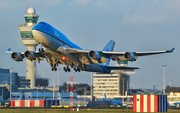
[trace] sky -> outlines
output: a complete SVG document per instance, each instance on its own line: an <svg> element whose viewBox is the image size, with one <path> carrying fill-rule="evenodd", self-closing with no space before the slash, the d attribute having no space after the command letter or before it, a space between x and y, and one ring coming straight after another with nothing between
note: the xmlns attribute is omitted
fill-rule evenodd
<svg viewBox="0 0 180 113"><path fill-rule="evenodd" d="M22 62L16 62L10 58L10 54L4 52L9 48L13 49L11 51L22 52L26 51L26 47L22 45L18 29L18 25L25 22L24 16L27 12L28 8L32 7L36 9L36 12L39 16L38 22L44 21L50 24L62 32L74 42L85 49L96 50L101 50L112 38L116 43L114 51L121 52L131 51L129 52L142 51L167 50L176 47L175 51L171 54L165 54L139 57L136 62L129 62L128 66L139 67L140 69L135 71L135 73L130 75L130 87L137 88L151 88L156 84L156 88L161 90L163 87L163 64L167 65L165 69L166 79L166 85L175 86L180 86L180 77L179 73L180 63L180 23L180 0L22 0L0 0L0 67L7 68L13 67L13 71L18 73L21 77L26 75L26 59ZM49 64L45 60L39 64L37 62L36 75L39 77L48 78L51 85L57 84L57 72L52 72ZM74 82L90 84L90 72L74 73ZM63 71L63 66L60 66L60 84L62 84L70 79L70 74ZM117 63L112 61L111 65L115 65Z"/></svg>

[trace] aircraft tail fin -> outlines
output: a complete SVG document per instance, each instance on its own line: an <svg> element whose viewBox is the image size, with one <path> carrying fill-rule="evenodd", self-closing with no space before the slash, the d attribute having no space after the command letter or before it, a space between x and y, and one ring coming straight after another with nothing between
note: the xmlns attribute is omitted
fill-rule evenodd
<svg viewBox="0 0 180 113"><path fill-rule="evenodd" d="M106 96L105 92L104 95L106 100L107 99Z"/></svg>
<svg viewBox="0 0 180 113"><path fill-rule="evenodd" d="M107 45L106 45L102 51L113 51L115 43L113 40L110 40ZM108 66L110 62L110 58L106 58L106 59L108 63L107 62Z"/></svg>
<svg viewBox="0 0 180 113"><path fill-rule="evenodd" d="M106 93L104 93L105 98L103 99L106 101L108 101L107 96L106 98Z"/></svg>

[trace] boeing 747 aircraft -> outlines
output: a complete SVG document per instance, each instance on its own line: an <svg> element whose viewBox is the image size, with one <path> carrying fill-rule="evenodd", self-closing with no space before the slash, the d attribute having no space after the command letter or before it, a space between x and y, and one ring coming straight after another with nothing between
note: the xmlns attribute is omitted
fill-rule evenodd
<svg viewBox="0 0 180 113"><path fill-rule="evenodd" d="M52 71L56 71L57 69L56 67L60 64L67 65L63 68L65 72L70 72L70 67L75 69L73 70L77 72L84 71L97 72L110 73L112 69L113 70L126 69L139 69L136 67L109 66L110 59L111 59L118 62L118 64L129 61L136 61L137 57L139 56L152 55L154 54L169 53L173 52L174 48L170 50L157 51L141 52L113 52L114 47L115 43L113 40L110 40L108 44L106 45L102 51L90 50L86 50L74 43L69 39L61 32L47 23L45 22L40 22L32 28L32 33L34 38L41 46L38 51L13 52L9 49L5 52L10 53L11 53L11 58L16 61L23 61L23 58L27 58L29 60L36 60L39 62L45 58L52 68ZM46 48L45 51L42 47L42 46Z"/></svg>

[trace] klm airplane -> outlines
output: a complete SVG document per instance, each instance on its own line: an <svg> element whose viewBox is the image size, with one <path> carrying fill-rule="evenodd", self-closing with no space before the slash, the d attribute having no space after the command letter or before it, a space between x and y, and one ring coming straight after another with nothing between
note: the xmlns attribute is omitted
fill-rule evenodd
<svg viewBox="0 0 180 113"><path fill-rule="evenodd" d="M83 71L96 72L111 73L111 70L127 70L140 69L136 67L116 66L109 66L110 59L117 62L119 64L127 63L129 61L136 61L137 57L139 56L152 55L154 54L169 53L173 52L174 48L170 50L157 51L141 52L113 52L114 47L115 43L113 40L110 40L108 44L106 45L102 51L90 50L86 50L74 43L69 39L61 32L47 23L45 22L40 22L32 28L33 37L41 46L38 51L33 51L17 52L13 52L9 49L5 52L10 53L11 53L11 58L16 61L23 61L23 58L25 58L32 61L32 60L36 60L39 62L43 60L44 57L50 65L53 72L57 70L57 66L60 64L67 65L63 68L65 72L70 72L70 67L74 69L74 71L78 72ZM47 49L43 49L42 46L45 48Z"/></svg>
<svg viewBox="0 0 180 113"><path fill-rule="evenodd" d="M104 94L105 98L104 101L110 101L112 105L118 106L122 107L123 106L123 102L119 100L111 100L107 99L105 92Z"/></svg>

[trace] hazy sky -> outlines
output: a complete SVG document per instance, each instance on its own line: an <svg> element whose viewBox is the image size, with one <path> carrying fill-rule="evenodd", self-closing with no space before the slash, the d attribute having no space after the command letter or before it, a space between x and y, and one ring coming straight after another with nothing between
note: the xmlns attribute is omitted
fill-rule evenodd
<svg viewBox="0 0 180 113"><path fill-rule="evenodd" d="M17 71L21 75L26 75L26 69L25 60L22 62L16 62L11 59L10 54L4 53L8 48L12 48L12 51L25 51L26 48L21 42L18 30L18 25L25 22L24 17L29 7L34 7L39 17L38 21L45 21L61 31L68 37L77 44L86 49L101 50L112 38L116 43L114 51L120 52L125 51L140 51L163 50L170 49L174 47L177 49L171 54L165 54L141 57L135 62L129 62L129 66L139 67L140 69L135 71L137 72L131 75L130 82L131 80L130 86L136 88L151 88L154 84L158 89L162 89L163 81L163 70L162 65L166 63L166 85L170 84L173 86L180 86L180 77L179 73L180 65L180 0L22 0L0 0L0 51L0 67L6 68L13 67L13 71ZM50 85L52 85L53 77L57 76L57 72L52 72L48 63L45 61L38 64L37 62L37 75L43 77L50 78ZM90 84L90 72L81 72L79 73L75 73L74 78L74 82L86 83ZM61 65L60 78L60 84L66 81L70 78L69 73L65 73L62 69ZM113 61L112 65L115 65Z"/></svg>

